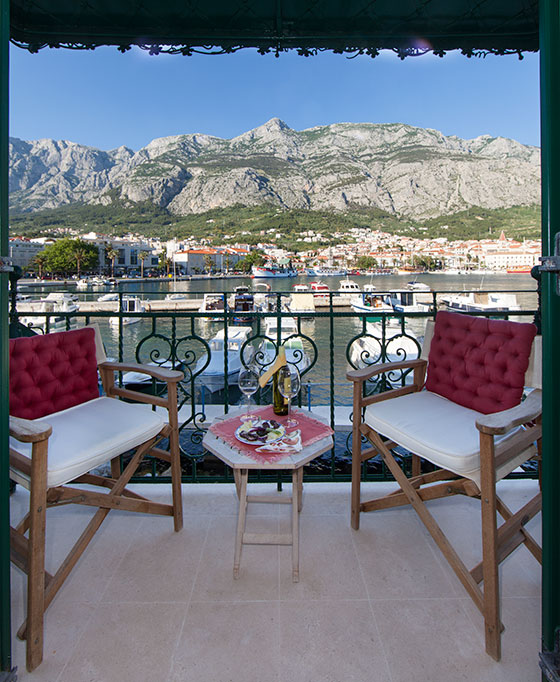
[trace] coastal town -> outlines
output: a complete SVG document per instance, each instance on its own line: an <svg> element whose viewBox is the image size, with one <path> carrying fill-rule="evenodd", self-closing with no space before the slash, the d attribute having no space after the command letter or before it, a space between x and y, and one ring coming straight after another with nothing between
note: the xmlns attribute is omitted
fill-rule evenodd
<svg viewBox="0 0 560 682"><path fill-rule="evenodd" d="M32 274L41 277L41 252L61 238L79 239L98 248L98 263L96 271L115 276L151 276L158 274L181 276L193 276L205 274L227 274L240 270L250 272L252 264L272 264L276 267L290 267L302 274L322 266L326 275L329 267L335 275L358 271L385 273L439 271L456 274L467 271L502 272L520 273L526 272L539 263L542 241L533 239L520 241L509 238L503 230L496 239L450 241L445 238L427 239L398 235L370 229L354 229L347 233L333 235L341 241L335 245L325 246L326 240L322 234L312 231L304 232L298 240L302 242L302 251L289 251L282 247L282 234L274 230L261 233L262 240L254 244L216 244L210 239L174 239L166 241L137 234L131 234L118 238L95 232L80 234L72 230L64 230L62 236L32 238L14 236L9 239L9 255L15 265Z"/></svg>

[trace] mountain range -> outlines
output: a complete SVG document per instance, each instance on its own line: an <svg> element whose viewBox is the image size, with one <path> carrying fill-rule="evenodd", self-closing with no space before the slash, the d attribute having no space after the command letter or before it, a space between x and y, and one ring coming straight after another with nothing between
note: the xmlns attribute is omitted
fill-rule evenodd
<svg viewBox="0 0 560 682"><path fill-rule="evenodd" d="M469 140L403 124L340 123L297 131L276 117L264 124L229 140L203 134L186 134L155 139L137 152L123 146L109 152L63 140L44 139L31 142L10 138L10 206L13 213L31 212L73 204L99 204L108 206L113 202L149 202L182 216L235 205L250 206L269 205L280 210L297 209L346 211L356 208L377 208L396 216L420 220L456 213L474 206L491 209L540 204L540 149L505 138L485 135Z"/></svg>

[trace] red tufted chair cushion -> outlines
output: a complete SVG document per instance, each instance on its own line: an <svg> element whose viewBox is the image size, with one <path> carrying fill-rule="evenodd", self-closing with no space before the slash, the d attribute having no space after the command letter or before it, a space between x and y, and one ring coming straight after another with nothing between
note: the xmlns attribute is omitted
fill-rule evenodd
<svg viewBox="0 0 560 682"><path fill-rule="evenodd" d="M433 339L430 347L426 388L458 404L485 414L501 411L518 405L521 399L533 341L537 328L532 324L488 319L441 311L437 313Z"/></svg>
<svg viewBox="0 0 560 682"><path fill-rule="evenodd" d="M91 327L76 330L14 339L10 340L9 352L10 372L10 415L27 419L36 419L99 397L99 392L94 331Z"/></svg>

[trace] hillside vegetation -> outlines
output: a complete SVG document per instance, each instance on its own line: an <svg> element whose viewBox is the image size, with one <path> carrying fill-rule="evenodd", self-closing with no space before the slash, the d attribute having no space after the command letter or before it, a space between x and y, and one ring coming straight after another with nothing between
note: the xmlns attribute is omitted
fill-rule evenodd
<svg viewBox="0 0 560 682"><path fill-rule="evenodd" d="M410 237L423 238L445 237L449 240L497 238L503 229L509 238L540 238L540 207L535 205L495 209L472 208L461 212L424 221L413 221L409 218L401 218L377 209L355 208L341 214L332 211L290 210L280 211L275 207L264 205L253 207L233 206L185 216L174 215L148 201L136 204L129 202L116 201L109 206L76 204L37 212L11 215L11 236L20 235L29 237L46 236L59 236L70 230L82 234L93 232L114 236L133 233L165 239L204 238L215 244L273 242L292 250L312 249L312 244L296 240L305 232L321 233L323 239L320 245L339 243L348 239L350 228L367 228Z"/></svg>

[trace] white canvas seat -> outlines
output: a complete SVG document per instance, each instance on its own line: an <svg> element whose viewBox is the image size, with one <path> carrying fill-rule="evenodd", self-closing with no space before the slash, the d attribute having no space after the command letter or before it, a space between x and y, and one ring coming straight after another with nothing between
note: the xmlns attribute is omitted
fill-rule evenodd
<svg viewBox="0 0 560 682"><path fill-rule="evenodd" d="M496 494L496 482L528 459L540 456L542 400L541 339L532 325L476 318L454 313L439 312L435 322L428 321L422 353L419 359L375 365L346 373L353 384L353 414L351 523L354 530L359 530L360 514L411 504L470 596L484 617L487 654L500 661L502 624L500 612L499 564L523 543L541 564L543 551L524 527L541 509L541 492L514 513ZM427 501L462 494L480 499L482 523L482 561L469 571L427 508ZM367 500L361 498L361 478L364 462L379 455L400 488L383 497ZM366 382L377 375L404 370L414 376L412 383L380 393L367 395ZM413 454L411 476L407 477L392 453L397 445ZM435 466L435 471L420 472L422 459ZM372 446L362 450L362 436L366 437ZM534 389L521 401L524 386ZM497 514L505 521L498 527Z"/></svg>
<svg viewBox="0 0 560 682"><path fill-rule="evenodd" d="M165 421L159 413L124 402L105 397L100 398L60 411L40 420L32 420L40 427L41 423L48 422L53 431L49 439L49 447L47 473L47 484L49 488L65 484L101 465L115 457L156 436L164 428ZM10 438L10 446L26 457L31 458L32 450L32 443L16 443L15 438ZM13 469L11 476L28 488L30 478Z"/></svg>
<svg viewBox="0 0 560 682"><path fill-rule="evenodd" d="M366 408L363 421L378 433L395 442L416 455L428 460L438 467L470 479L480 486L480 433L476 426L477 421L485 418L484 414L457 404L437 394L425 390L390 400L379 402ZM528 449L521 452L498 469L497 478L502 478L518 466L537 454L533 443ZM512 433L496 436L495 444L511 437Z"/></svg>

